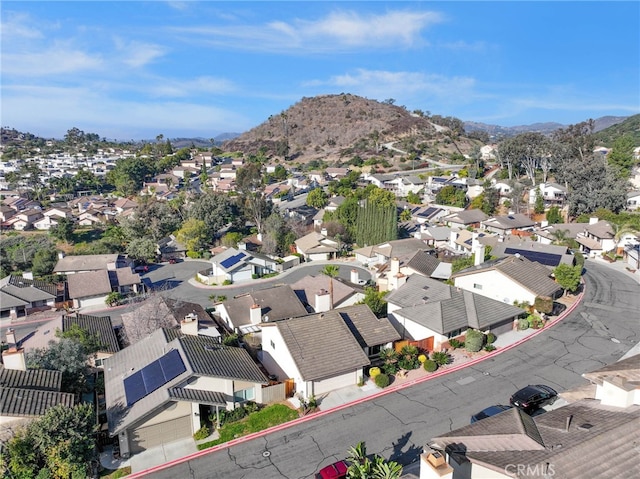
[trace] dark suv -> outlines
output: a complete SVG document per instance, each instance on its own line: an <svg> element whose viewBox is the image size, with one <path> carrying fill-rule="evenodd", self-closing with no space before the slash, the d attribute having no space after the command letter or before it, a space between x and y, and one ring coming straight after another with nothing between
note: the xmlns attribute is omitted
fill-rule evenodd
<svg viewBox="0 0 640 479"><path fill-rule="evenodd" d="M557 398L557 392L549 386L543 385L529 385L521 389L511 396L510 403L512 406L517 407L530 414L543 406L553 404Z"/></svg>

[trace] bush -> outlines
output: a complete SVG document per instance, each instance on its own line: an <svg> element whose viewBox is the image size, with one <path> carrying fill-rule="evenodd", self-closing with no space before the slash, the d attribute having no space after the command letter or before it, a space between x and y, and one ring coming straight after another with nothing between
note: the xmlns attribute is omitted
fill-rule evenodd
<svg viewBox="0 0 640 479"><path fill-rule="evenodd" d="M486 344L484 348L485 351L492 351L496 350L496 346L495 346L492 344Z"/></svg>
<svg viewBox="0 0 640 479"><path fill-rule="evenodd" d="M432 361L433 361L439 366L441 366L445 365L449 363L451 358L450 357L446 352L440 351L442 352L433 352L431 356Z"/></svg>
<svg viewBox="0 0 640 479"><path fill-rule="evenodd" d="M223 285L229 285L233 284L233 281L228 279L226 280L224 280Z"/></svg>
<svg viewBox="0 0 640 479"><path fill-rule="evenodd" d="M420 365L418 358L420 353L417 347L411 345L407 345L402 348L398 357L398 367L401 369L410 370L417 369Z"/></svg>
<svg viewBox="0 0 640 479"><path fill-rule="evenodd" d="M517 329L518 331L522 331L528 329L529 327L529 323L527 319L525 318L521 318L517 320Z"/></svg>
<svg viewBox="0 0 640 479"><path fill-rule="evenodd" d="M454 338L449 340L449 344L453 349L457 349L463 347L464 347L464 342Z"/></svg>
<svg viewBox="0 0 640 479"><path fill-rule="evenodd" d="M536 297L534 304L534 308L538 311L542 313L551 313L553 309L553 300L550 298L544 298Z"/></svg>
<svg viewBox="0 0 640 479"><path fill-rule="evenodd" d="M486 336L486 344L489 345L493 344L494 343L496 339L496 335L493 333L489 332Z"/></svg>
<svg viewBox="0 0 640 479"><path fill-rule="evenodd" d="M535 329L539 329L543 326L543 322L541 318L539 316L533 315L529 315L526 319L528 323L529 328Z"/></svg>
<svg viewBox="0 0 640 479"><path fill-rule="evenodd" d="M481 350L484 344L485 337L483 333L477 330L473 329L468 329L466 333L465 347L467 351L472 352L477 352Z"/></svg>
<svg viewBox="0 0 640 479"><path fill-rule="evenodd" d="M418 361L422 364L428 359L426 355L422 354L418 356Z"/></svg>
<svg viewBox="0 0 640 479"><path fill-rule="evenodd" d="M187 257L188 257L192 259L198 259L202 257L202 253L197 251L187 251L186 253Z"/></svg>
<svg viewBox="0 0 640 479"><path fill-rule="evenodd" d="M195 440L201 440L207 438L210 434L210 432L209 428L205 425L195 432L193 436Z"/></svg>
<svg viewBox="0 0 640 479"><path fill-rule="evenodd" d="M379 367L371 367L369 371L369 376L373 379L382 373Z"/></svg>
<svg viewBox="0 0 640 479"><path fill-rule="evenodd" d="M377 387L384 388L388 386L390 382L389 376L385 374L380 374L376 376L374 380Z"/></svg>
<svg viewBox="0 0 640 479"><path fill-rule="evenodd" d="M429 359L424 362L423 367L427 372L433 372L437 370L438 368L438 364L434 361L430 359Z"/></svg>

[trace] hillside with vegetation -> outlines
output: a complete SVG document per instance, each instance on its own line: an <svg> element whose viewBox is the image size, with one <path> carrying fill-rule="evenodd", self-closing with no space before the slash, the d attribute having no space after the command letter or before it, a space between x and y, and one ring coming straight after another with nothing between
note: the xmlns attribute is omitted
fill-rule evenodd
<svg viewBox="0 0 640 479"><path fill-rule="evenodd" d="M622 136L627 136L631 138L634 145L640 145L640 114L626 118L623 122L614 124L603 130L599 131L594 135L597 142L602 145L608 147L613 147L615 141Z"/></svg>

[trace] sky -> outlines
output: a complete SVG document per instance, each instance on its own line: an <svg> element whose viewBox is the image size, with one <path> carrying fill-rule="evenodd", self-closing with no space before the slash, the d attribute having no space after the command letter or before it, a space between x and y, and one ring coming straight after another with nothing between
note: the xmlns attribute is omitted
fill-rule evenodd
<svg viewBox="0 0 640 479"><path fill-rule="evenodd" d="M2 126L48 138L62 138L71 127L118 141L186 137L212 138L225 132L243 133L307 97L348 93L380 101L391 100L409 110L504 126L526 125L538 122L556 122L567 125L608 115L628 116L640 113L640 1L532 1L358 1L352 2L296 1L120 1L1 1L0 109Z"/></svg>

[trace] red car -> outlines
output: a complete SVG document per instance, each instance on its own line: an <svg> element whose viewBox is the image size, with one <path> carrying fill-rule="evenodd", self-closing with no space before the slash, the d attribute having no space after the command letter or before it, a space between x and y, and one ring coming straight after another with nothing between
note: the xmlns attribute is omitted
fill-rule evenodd
<svg viewBox="0 0 640 479"><path fill-rule="evenodd" d="M344 461L339 461L335 463L325 467L319 471L316 475L316 479L341 479L346 478L349 465Z"/></svg>

